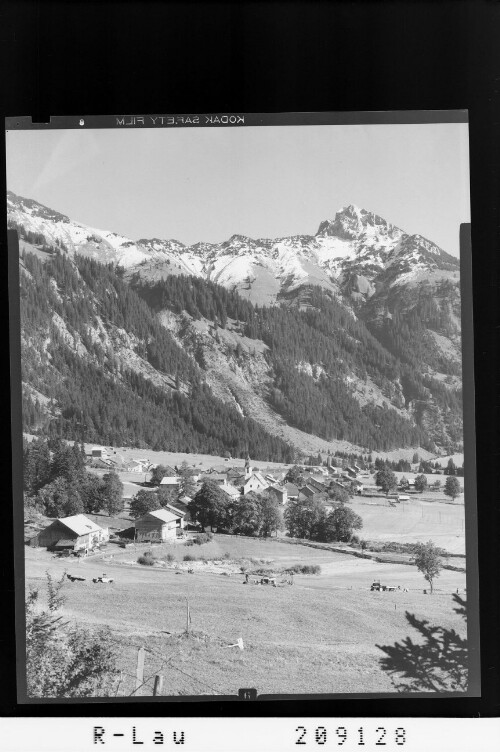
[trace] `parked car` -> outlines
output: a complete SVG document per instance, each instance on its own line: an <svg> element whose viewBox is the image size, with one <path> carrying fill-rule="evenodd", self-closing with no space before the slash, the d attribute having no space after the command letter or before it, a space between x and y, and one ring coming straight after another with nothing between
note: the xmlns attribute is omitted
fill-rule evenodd
<svg viewBox="0 0 500 752"><path fill-rule="evenodd" d="M110 583L114 582L114 578L108 578L106 574L104 572L103 575L98 577L93 578L93 583Z"/></svg>

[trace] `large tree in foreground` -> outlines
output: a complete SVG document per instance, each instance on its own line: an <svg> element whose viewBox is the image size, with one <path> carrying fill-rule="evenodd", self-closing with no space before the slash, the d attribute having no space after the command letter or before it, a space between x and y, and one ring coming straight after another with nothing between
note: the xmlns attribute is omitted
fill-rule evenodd
<svg viewBox="0 0 500 752"><path fill-rule="evenodd" d="M433 592L434 581L440 574L442 567L441 559L433 541L429 541L424 544L422 543L418 544L415 555L415 564L429 584L431 593Z"/></svg>

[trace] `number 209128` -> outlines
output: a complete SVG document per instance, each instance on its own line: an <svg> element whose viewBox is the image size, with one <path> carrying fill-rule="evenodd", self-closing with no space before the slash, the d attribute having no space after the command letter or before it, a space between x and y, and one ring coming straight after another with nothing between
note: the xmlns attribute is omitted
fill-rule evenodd
<svg viewBox="0 0 500 752"><path fill-rule="evenodd" d="M362 727L355 729L349 729L344 726L339 726L334 729L327 729L321 726L313 730L299 725L295 730L297 735L295 744L300 746L310 744L322 745L329 744L337 746L348 745L364 746L368 744L372 746L403 746L406 741L406 730L402 727L388 729L381 726L369 730Z"/></svg>

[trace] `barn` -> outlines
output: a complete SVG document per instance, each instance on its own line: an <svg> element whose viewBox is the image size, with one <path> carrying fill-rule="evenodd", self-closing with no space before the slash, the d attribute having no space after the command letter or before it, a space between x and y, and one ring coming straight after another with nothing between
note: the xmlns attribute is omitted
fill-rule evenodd
<svg viewBox="0 0 500 752"><path fill-rule="evenodd" d="M57 519L30 540L30 545L51 548L57 550L88 551L100 543L109 540L109 532L107 528L102 528L84 515L79 514L68 517Z"/></svg>
<svg viewBox="0 0 500 752"><path fill-rule="evenodd" d="M147 513L135 521L136 540L154 540L163 541L176 538L177 534L177 530L180 526L179 522L179 512L175 513L167 509L158 509L158 510Z"/></svg>

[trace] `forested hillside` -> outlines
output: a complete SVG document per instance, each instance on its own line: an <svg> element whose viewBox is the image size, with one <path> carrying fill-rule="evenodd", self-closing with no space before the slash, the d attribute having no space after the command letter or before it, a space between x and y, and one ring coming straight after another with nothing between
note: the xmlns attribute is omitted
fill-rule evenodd
<svg viewBox="0 0 500 752"><path fill-rule="evenodd" d="M278 306L266 307L255 306L235 292L196 277L176 276L148 285L137 275L130 283L155 311L170 310L177 314L186 313L195 320L205 318L224 330L229 319L239 322L243 336L266 343L266 356L271 376L267 397L269 403L290 425L328 440L346 440L371 450L386 450L397 447L419 445L433 450L436 444L453 446L461 441L461 392L450 389L418 368L418 347L415 357L410 357L411 341L410 331L416 331L419 325L418 312L413 316L413 329L408 328L409 344L407 349L395 334L386 347L371 334L364 323L353 315L326 290L309 286ZM368 401L363 405L353 394L352 383L364 384L370 381L384 397L382 404ZM439 315L438 310L429 306L428 318ZM396 319L391 331L398 332ZM429 420L431 412L434 416L434 427Z"/></svg>
<svg viewBox="0 0 500 752"><path fill-rule="evenodd" d="M79 256L71 260L58 252L43 262L30 253L22 253L21 304L23 400L24 431L121 446L131 445L145 448L219 454L229 451L235 456L250 454L257 459L292 461L294 451L283 441L269 434L251 418L241 416L235 409L216 399L205 383L202 371L159 323L146 303L124 282L113 268Z"/></svg>

